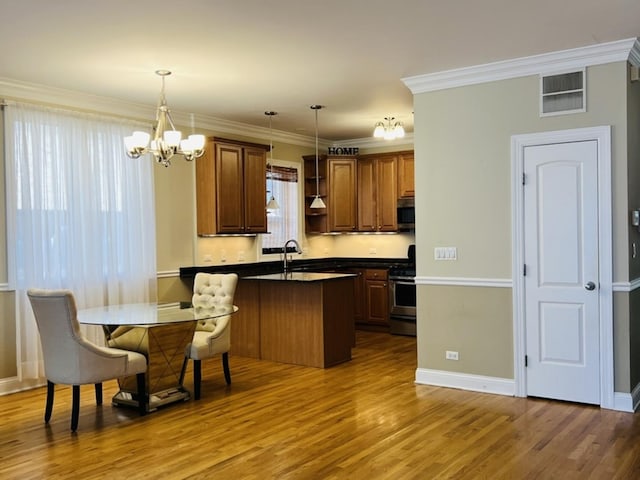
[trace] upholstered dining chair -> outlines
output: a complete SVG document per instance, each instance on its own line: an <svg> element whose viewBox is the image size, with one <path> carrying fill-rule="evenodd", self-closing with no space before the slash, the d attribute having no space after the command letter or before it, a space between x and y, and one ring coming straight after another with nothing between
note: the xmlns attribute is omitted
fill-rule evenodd
<svg viewBox="0 0 640 480"><path fill-rule="evenodd" d="M194 399L200 399L201 383L201 361L221 354L224 375L227 384L231 384L231 378L228 360L228 354L231 344L230 315L225 315L220 317L200 320L197 323L192 343L186 347L180 382L182 385L188 359L193 359ZM195 277L192 304L197 316L199 311L203 311L233 305L233 300L238 280L238 275L234 273L226 274L210 274L198 272Z"/></svg>
<svg viewBox="0 0 640 480"><path fill-rule="evenodd" d="M96 404L102 405L102 381L135 374L137 378L137 395L140 415L146 414L145 373L147 369L146 358L141 354L124 350L99 346L87 340L80 331L75 300L72 292L67 290L53 290L29 289L27 293L32 307L38 328L43 352L45 373L47 380L47 394L44 421L48 423L52 414L55 384L72 385L72 405L71 430L75 432L78 425L80 394L80 384L95 384Z"/></svg>

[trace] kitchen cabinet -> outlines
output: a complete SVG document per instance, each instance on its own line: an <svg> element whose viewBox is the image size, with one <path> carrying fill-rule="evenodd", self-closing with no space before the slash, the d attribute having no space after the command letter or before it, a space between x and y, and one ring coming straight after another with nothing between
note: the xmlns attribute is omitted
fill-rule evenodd
<svg viewBox="0 0 640 480"><path fill-rule="evenodd" d="M329 172L328 185L329 189L328 193L329 203L327 206L329 210L329 214L328 218L330 231L335 232L351 232L356 231L357 225L356 190L357 180L356 159L352 157L330 157L328 160Z"/></svg>
<svg viewBox="0 0 640 480"><path fill-rule="evenodd" d="M358 210L358 231L365 232L390 232L397 231L397 169L395 156L386 154L384 155L366 155L358 158L357 198Z"/></svg>
<svg viewBox="0 0 640 480"><path fill-rule="evenodd" d="M404 151L396 153L397 162L398 184L398 198L413 198L415 194L414 163L414 151Z"/></svg>
<svg viewBox="0 0 640 480"><path fill-rule="evenodd" d="M317 172L315 164L315 155L304 156L305 194L305 228L307 233L350 232L357 230L356 190L357 180L356 157L332 156L319 156ZM320 197L325 202L326 208L322 209L312 209L310 206L316 195L317 186Z"/></svg>
<svg viewBox="0 0 640 480"><path fill-rule="evenodd" d="M385 269L364 269L363 274L364 280L362 294L363 315L360 320L356 319L356 323L360 327L386 330L389 325L389 304L388 271Z"/></svg>
<svg viewBox="0 0 640 480"><path fill-rule="evenodd" d="M196 161L197 234L202 236L220 234L249 234L266 233L267 228L265 203L266 199L266 153L269 149L269 146L216 138L211 138L204 156Z"/></svg>

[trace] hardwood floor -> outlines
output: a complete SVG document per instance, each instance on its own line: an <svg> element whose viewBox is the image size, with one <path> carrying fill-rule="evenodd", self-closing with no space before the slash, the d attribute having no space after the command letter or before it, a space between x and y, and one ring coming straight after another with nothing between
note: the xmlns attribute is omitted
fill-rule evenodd
<svg viewBox="0 0 640 480"><path fill-rule="evenodd" d="M414 384L416 339L359 331L352 361L326 370L231 356L230 361L233 383L226 387L219 360L203 362L202 399L173 405L139 418L134 410L112 407L108 400L118 389L115 381L104 384L105 405L96 407L92 386L82 387L79 428L76 434L70 433L71 388L58 386L50 426L43 424L45 388L0 397L0 479L80 478L247 479L564 479L640 479L640 416L569 403L491 395Z"/></svg>

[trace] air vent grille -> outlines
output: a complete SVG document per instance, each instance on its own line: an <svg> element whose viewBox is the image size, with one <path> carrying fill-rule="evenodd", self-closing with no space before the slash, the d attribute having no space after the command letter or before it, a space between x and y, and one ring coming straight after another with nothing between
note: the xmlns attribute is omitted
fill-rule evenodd
<svg viewBox="0 0 640 480"><path fill-rule="evenodd" d="M585 70L566 73L542 76L540 84L541 90L541 116L555 115L582 112L586 111L586 99Z"/></svg>

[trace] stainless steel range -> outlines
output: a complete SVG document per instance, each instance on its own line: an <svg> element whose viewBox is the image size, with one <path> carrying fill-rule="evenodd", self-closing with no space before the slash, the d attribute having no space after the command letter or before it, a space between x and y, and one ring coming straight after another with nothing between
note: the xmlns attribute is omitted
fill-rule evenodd
<svg viewBox="0 0 640 480"><path fill-rule="evenodd" d="M408 251L408 261L406 265L390 268L389 273L390 311L390 333L394 334L416 336L416 294L415 277L416 273L415 268L415 245L410 245Z"/></svg>

